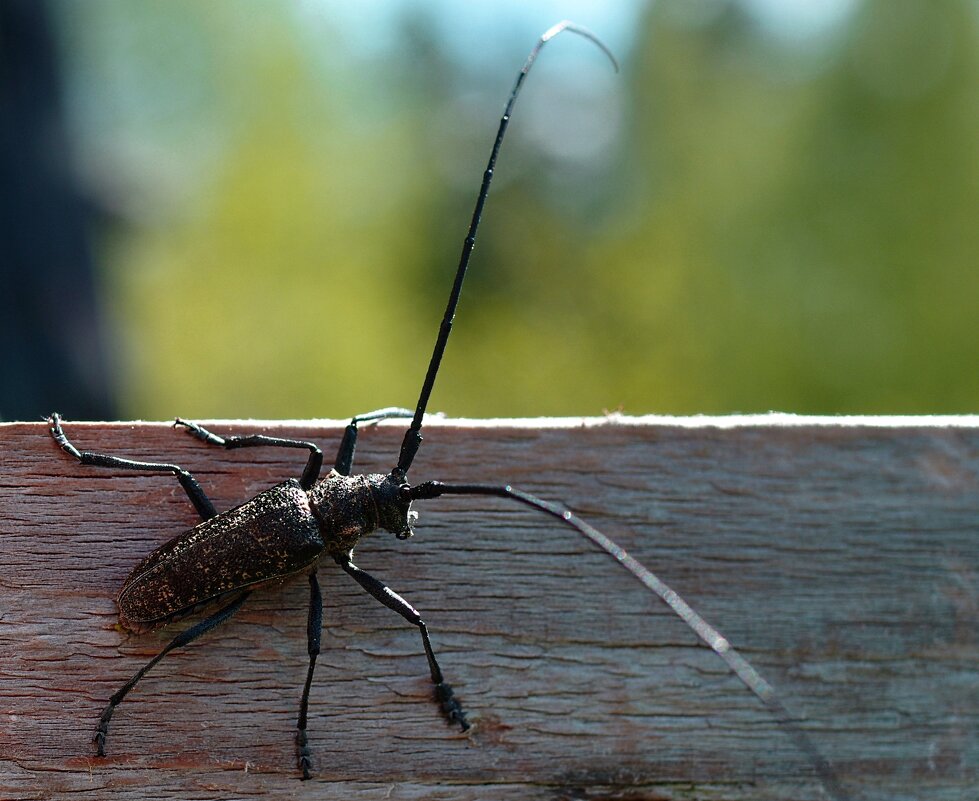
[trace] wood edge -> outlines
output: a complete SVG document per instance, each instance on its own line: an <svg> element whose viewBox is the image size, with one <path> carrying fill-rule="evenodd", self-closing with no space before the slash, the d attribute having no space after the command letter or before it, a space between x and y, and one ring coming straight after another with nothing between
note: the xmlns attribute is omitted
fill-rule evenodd
<svg viewBox="0 0 979 801"><path fill-rule="evenodd" d="M979 414L945 415L801 415L791 413L770 412L758 414L703 415L678 416L666 415L629 415L614 413L602 416L562 417L473 418L456 418L439 415L427 415L425 428L494 429L563 429L609 427L664 427L689 429L786 428L816 427L821 428L878 428L883 429L914 428L946 428L979 429ZM338 419L323 418L274 420L206 418L194 421L216 427L308 428L338 429L346 426L350 418ZM70 426L108 428L172 428L173 419L162 421L130 420L126 421L66 421ZM47 425L46 420L0 422L0 431L17 427L42 427ZM379 426L405 427L405 420L395 419L378 422Z"/></svg>

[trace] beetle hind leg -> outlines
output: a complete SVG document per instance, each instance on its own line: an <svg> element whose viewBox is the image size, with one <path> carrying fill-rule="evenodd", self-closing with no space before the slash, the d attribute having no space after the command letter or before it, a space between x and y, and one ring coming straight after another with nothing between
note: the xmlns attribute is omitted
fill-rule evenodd
<svg viewBox="0 0 979 801"><path fill-rule="evenodd" d="M148 472L168 472L175 476L202 519L206 520L217 515L216 509L192 474L177 465L165 463L155 463L131 460L94 452L80 451L68 440L61 426L61 416L57 413L52 413L48 420L50 424L49 433L63 451L77 459L81 464L89 466L106 467Z"/></svg>
<svg viewBox="0 0 979 801"><path fill-rule="evenodd" d="M236 613L250 593L245 592L225 607L174 637L158 654L139 670L115 693L111 697L100 718L94 737L99 758L105 756L105 744L108 734L108 727L115 709L144 676L152 668L168 653L173 649L187 645L202 635L224 622Z"/></svg>

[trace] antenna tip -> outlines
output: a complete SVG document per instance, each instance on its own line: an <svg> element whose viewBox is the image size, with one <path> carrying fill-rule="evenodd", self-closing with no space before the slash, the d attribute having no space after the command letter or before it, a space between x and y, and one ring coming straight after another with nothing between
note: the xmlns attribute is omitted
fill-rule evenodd
<svg viewBox="0 0 979 801"><path fill-rule="evenodd" d="M604 52L610 61L616 73L619 73L619 65L617 60L611 51L592 31L569 20L563 20L547 30L540 38L540 44L542 45L559 34L566 30L570 32L575 33L591 41Z"/></svg>

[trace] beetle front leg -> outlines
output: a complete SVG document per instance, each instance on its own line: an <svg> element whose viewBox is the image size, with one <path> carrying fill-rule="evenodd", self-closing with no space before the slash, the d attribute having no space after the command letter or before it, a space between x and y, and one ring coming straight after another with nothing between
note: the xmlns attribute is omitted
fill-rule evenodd
<svg viewBox="0 0 979 801"><path fill-rule="evenodd" d="M355 416L347 426L340 444L335 462L334 469L341 475L347 476L351 473L358 433L358 423L375 423L387 419L399 418L406 419L413 417L413 412L409 409L394 407L390 407Z"/></svg>
<svg viewBox="0 0 979 801"><path fill-rule="evenodd" d="M399 614L406 620L419 628L435 691L435 698L449 723L458 723L463 731L469 730L470 725L461 706L456 698L450 685L445 681L433 651L427 628L419 613L404 599L380 581L353 564L348 556L336 558L337 563L371 595L381 603Z"/></svg>

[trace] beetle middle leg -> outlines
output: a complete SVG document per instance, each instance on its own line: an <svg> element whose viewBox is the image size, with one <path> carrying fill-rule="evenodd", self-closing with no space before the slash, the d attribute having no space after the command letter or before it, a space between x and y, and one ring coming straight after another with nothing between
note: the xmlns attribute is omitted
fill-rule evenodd
<svg viewBox="0 0 979 801"><path fill-rule="evenodd" d="M470 725L461 706L456 698L450 685L445 682L433 650L427 628L419 613L409 603L383 583L352 563L349 556L335 558L341 568L353 578L372 596L381 603L399 614L406 620L419 628L435 691L435 698L449 723L458 723L463 731L469 730Z"/></svg>
<svg viewBox="0 0 979 801"><path fill-rule="evenodd" d="M215 508L191 473L174 464L145 462L116 457L94 452L80 451L68 440L62 429L60 414L52 413L49 419L51 436L62 450L74 457L83 465L103 467L112 467L131 470L153 472L169 472L177 478L202 519L206 520L214 517L217 513Z"/></svg>
<svg viewBox="0 0 979 801"><path fill-rule="evenodd" d="M97 756L105 756L104 750L109 724L115 709L150 669L156 665L163 657L173 649L187 645L202 635L224 622L236 613L251 592L244 592L233 601L202 621L180 633L143 667L134 674L110 699L100 718L94 739L97 747Z"/></svg>
<svg viewBox="0 0 979 801"><path fill-rule="evenodd" d="M322 597L315 569L309 574L310 594L309 614L307 626L309 665L300 704L300 709L297 724L296 744L298 756L298 765L302 772L304 780L310 779L311 757L306 734L309 696L317 656L320 652L322 621Z"/></svg>
<svg viewBox="0 0 979 801"><path fill-rule="evenodd" d="M306 490L310 489L316 482L322 467L323 457L321 449L314 443L306 441L257 435L234 436L222 437L211 432L195 423L177 417L173 425L185 427L192 436L208 444L220 446L228 450L256 446L266 446L305 449L311 452L300 480L300 485Z"/></svg>

